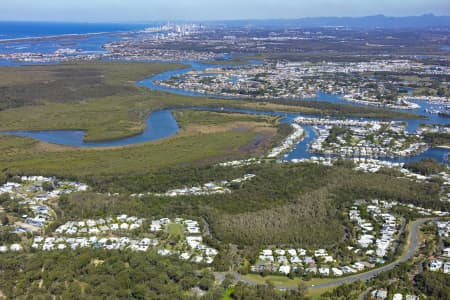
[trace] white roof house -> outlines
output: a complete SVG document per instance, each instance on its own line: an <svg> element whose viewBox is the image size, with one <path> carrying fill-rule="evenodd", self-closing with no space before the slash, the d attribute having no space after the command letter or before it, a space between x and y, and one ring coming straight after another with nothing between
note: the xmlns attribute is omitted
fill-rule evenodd
<svg viewBox="0 0 450 300"><path fill-rule="evenodd" d="M318 270L319 274L326 276L329 276L330 274L330 269L327 267L320 267Z"/></svg>
<svg viewBox="0 0 450 300"><path fill-rule="evenodd" d="M326 250L324 249L319 249L314 252L314 256L317 257L327 256L328 254Z"/></svg>
<svg viewBox="0 0 450 300"><path fill-rule="evenodd" d="M297 256L297 251L294 249L290 249L286 251L288 252L287 253L291 256Z"/></svg>
<svg viewBox="0 0 450 300"><path fill-rule="evenodd" d="M260 255L259 258L262 261L274 262L274 256L270 255Z"/></svg>
<svg viewBox="0 0 450 300"><path fill-rule="evenodd" d="M429 266L430 271L436 271L440 270L443 264L443 262L439 260L435 259L430 261Z"/></svg>
<svg viewBox="0 0 450 300"><path fill-rule="evenodd" d="M332 262L334 262L335 261L333 257L328 255L327 256L323 256L323 259L325 263Z"/></svg>
<svg viewBox="0 0 450 300"><path fill-rule="evenodd" d="M209 257L206 257L205 260L206 265L207 264L211 264L213 262L213 258Z"/></svg>
<svg viewBox="0 0 450 300"><path fill-rule="evenodd" d="M300 263L303 261L297 256L292 256L290 260L291 263L296 264Z"/></svg>
<svg viewBox="0 0 450 300"><path fill-rule="evenodd" d="M359 262L355 262L352 266L353 267L357 270L361 271L362 270L365 268L364 264L363 264Z"/></svg>
<svg viewBox="0 0 450 300"><path fill-rule="evenodd" d="M193 257L192 261L196 263L200 263L203 262L203 257L201 256L197 256L199 255Z"/></svg>
<svg viewBox="0 0 450 300"><path fill-rule="evenodd" d="M447 248L443 249L442 255L446 257L450 257L450 248Z"/></svg>
<svg viewBox="0 0 450 300"><path fill-rule="evenodd" d="M338 268L333 267L332 270L332 271L335 276L341 276L343 275L343 271L338 269Z"/></svg>
<svg viewBox="0 0 450 300"><path fill-rule="evenodd" d="M301 248L300 248L298 249L297 250L298 256L305 256L307 252L305 249Z"/></svg>
<svg viewBox="0 0 450 300"><path fill-rule="evenodd" d="M159 220L155 220L157 221L152 221L150 228L150 231L160 231L161 229L161 224Z"/></svg>
<svg viewBox="0 0 450 300"><path fill-rule="evenodd" d="M186 252L182 253L179 257L180 259L185 260L189 260L190 256L191 257L190 253Z"/></svg>
<svg viewBox="0 0 450 300"><path fill-rule="evenodd" d="M443 268L443 272L447 274L449 274L450 272L450 262L446 262L445 264L444 262Z"/></svg>
<svg viewBox="0 0 450 300"><path fill-rule="evenodd" d="M57 248L60 250L62 250L66 248L67 246L64 244L58 244Z"/></svg>
<svg viewBox="0 0 450 300"><path fill-rule="evenodd" d="M282 249L276 249L275 252L277 255L285 255L286 251Z"/></svg>
<svg viewBox="0 0 450 300"><path fill-rule="evenodd" d="M261 254L265 256L273 255L273 254L272 250L268 249L265 249L261 251Z"/></svg>
<svg viewBox="0 0 450 300"><path fill-rule="evenodd" d="M288 274L290 273L291 267L288 265L283 265L279 267L279 272L287 275Z"/></svg>
<svg viewBox="0 0 450 300"><path fill-rule="evenodd" d="M190 236L186 237L187 244L192 248L195 249L202 241L202 237L193 236Z"/></svg>
<svg viewBox="0 0 450 300"><path fill-rule="evenodd" d="M281 264L287 264L288 262L288 260L286 256L278 256L277 258L277 262Z"/></svg>
<svg viewBox="0 0 450 300"><path fill-rule="evenodd" d="M387 299L387 296L388 294L386 290L375 290L371 292L372 297L376 299L381 300Z"/></svg>
<svg viewBox="0 0 450 300"><path fill-rule="evenodd" d="M395 293L397 294L394 294L392 300L403 300L403 295L399 293Z"/></svg>
<svg viewBox="0 0 450 300"><path fill-rule="evenodd" d="M210 256L214 256L218 254L218 251L216 249L212 248L208 248L210 247L206 248L205 253L206 255Z"/></svg>
<svg viewBox="0 0 450 300"><path fill-rule="evenodd" d="M20 251L22 250L22 246L20 244L14 243L16 244L12 244L10 247L10 250L13 251Z"/></svg>

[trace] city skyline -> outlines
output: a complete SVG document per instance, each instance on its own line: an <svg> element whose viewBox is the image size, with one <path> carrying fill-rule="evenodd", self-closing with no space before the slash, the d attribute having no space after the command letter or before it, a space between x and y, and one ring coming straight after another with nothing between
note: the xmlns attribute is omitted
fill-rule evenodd
<svg viewBox="0 0 450 300"><path fill-rule="evenodd" d="M365 1L362 5L361 1L353 0L319 0L312 2L307 1L267 0L263 2L255 0L239 1L235 0L223 1L214 1L200 0L192 1L170 0L163 1L159 0L148 1L142 0L90 0L80 0L75 2L44 0L39 1L23 0L19 0L3 4L0 13L0 21L60 21L83 22L137 22L171 20L202 21L252 19L290 19L310 17L357 17L382 14L389 16L408 16L428 14L443 15L450 15L450 6L446 0L433 0L425 1L419 0Z"/></svg>

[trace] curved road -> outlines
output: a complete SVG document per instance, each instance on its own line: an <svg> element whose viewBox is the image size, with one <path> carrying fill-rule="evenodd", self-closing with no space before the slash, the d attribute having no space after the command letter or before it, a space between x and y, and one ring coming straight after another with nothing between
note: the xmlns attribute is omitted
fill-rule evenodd
<svg viewBox="0 0 450 300"><path fill-rule="evenodd" d="M418 233L420 226L429 221L437 220L442 218L437 217L435 218L425 218L416 220L410 224L408 237L407 250L397 259L395 261L381 267L362 273L357 274L323 283L314 285L305 285L309 290L333 287L348 283L350 283L361 280L365 281L370 279L383 272L391 270L401 263L405 262L413 257L419 246L419 240ZM235 272L231 273L237 281L241 281L250 284L257 284L256 282L244 278L239 274ZM275 288L284 290L297 289L297 286L289 286L275 285ZM226 273L215 273L217 279L225 278L224 277Z"/></svg>

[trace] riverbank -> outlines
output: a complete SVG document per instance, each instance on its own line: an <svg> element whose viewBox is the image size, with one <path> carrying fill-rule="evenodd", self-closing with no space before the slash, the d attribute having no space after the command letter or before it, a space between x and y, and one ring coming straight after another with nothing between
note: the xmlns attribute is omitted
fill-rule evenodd
<svg viewBox="0 0 450 300"><path fill-rule="evenodd" d="M378 102L377 101L363 100L356 99L351 96L347 95L344 95L343 98L346 101L352 102L368 106L373 106L387 108L393 109L397 109L412 110L420 108L421 107L417 104L404 100L405 99L398 101L402 104L397 104Z"/></svg>
<svg viewBox="0 0 450 300"><path fill-rule="evenodd" d="M84 138L85 147L116 146L155 140L141 138L147 134L169 125L172 129L171 135L176 133L174 121L169 117L154 124L147 123L152 121L148 117L151 113L168 107L177 108L222 109L249 114L269 114L285 117L287 123L300 114L352 118L364 117L368 118L391 119L399 118L407 123L419 124L423 116L394 111L341 104L342 100L336 95L318 94L322 100L298 101L287 100L264 102L248 99L244 100L230 99L216 99L205 97L184 97L182 92L178 94L163 93L153 81L158 80L191 70L205 68L204 64L194 63L190 69L181 64L125 63L95 63L93 64L77 64L50 66L39 66L23 68L8 68L8 72L15 71L14 75L6 78L8 84L23 84L27 94L31 94L33 85L52 76L49 72L56 71L65 68L83 75L88 66L97 68L107 76L102 83L104 87L119 86L118 95L110 96L81 102L80 98L66 98L70 103L58 103L46 102L42 104L36 99L38 105L21 104L24 106L6 110L0 112L0 131L27 130L53 130L57 136L41 140L56 143L62 138L57 134L66 134L65 139L75 138L76 142L59 142L59 144L83 146L83 132L61 132L60 129L79 129L86 130ZM303 150L303 143L311 143L311 139L305 138L303 142L296 145L288 157L299 159L312 156ZM26 73L32 70L39 70L45 75L41 78L19 77L22 72ZM148 79L138 82L139 87L129 80L146 73L152 72L156 74ZM167 137L171 134L160 134L157 138ZM89 97L93 91L87 90L85 95ZM53 91L50 86L46 93ZM44 136L49 132L38 133ZM126 143L121 140L127 136ZM110 141L93 144L98 141ZM299 153L293 157L291 153ZM427 156L427 150L422 154Z"/></svg>
<svg viewBox="0 0 450 300"><path fill-rule="evenodd" d="M188 116L188 120L182 116L177 117L181 124L188 122L187 126L183 125L178 133L164 138L151 141L112 147L93 147L73 148L45 143L29 138L0 135L0 164L10 172L21 174L39 173L43 175L75 176L79 177L88 176L113 175L144 173L152 170L190 164L196 165L211 164L227 160L242 159L263 155L270 147L276 137L276 130L274 122L269 120L265 121L259 116L246 115L230 117L222 113L218 119L217 113L202 112L202 119L198 122ZM161 124L155 118L157 130L167 134L167 124ZM154 133L151 127L148 134Z"/></svg>

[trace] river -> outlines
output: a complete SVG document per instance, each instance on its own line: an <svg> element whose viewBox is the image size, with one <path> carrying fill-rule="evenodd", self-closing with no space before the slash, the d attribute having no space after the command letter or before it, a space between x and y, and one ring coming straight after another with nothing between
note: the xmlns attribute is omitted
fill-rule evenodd
<svg viewBox="0 0 450 300"><path fill-rule="evenodd" d="M105 147L122 146L146 142L165 138L176 134L179 129L178 125L170 110L159 110L150 114L146 120L146 127L142 133L130 137L108 141L94 142L84 142L84 131L76 130L37 131L12 131L0 132L0 134L28 137L40 140L45 142L76 147L82 147L86 148L91 147Z"/></svg>
<svg viewBox="0 0 450 300"><path fill-rule="evenodd" d="M4 134L31 137L46 142L77 147L103 147L122 146L152 141L165 138L173 135L178 132L178 125L170 110L161 110L150 114L146 121L146 129L141 133L131 137L109 141L97 142L84 142L84 131L74 130L46 131L18 131L0 132L0 134ZM146 87L150 89L190 96L209 96L204 94L180 89L159 86L155 82L169 79L173 76L177 75L181 75L192 70L200 71L214 67L223 67L220 65L205 64L193 61L182 61L181 63L192 66L189 68L164 72L154 76L137 82L139 86ZM407 130L410 132L415 132L421 123L435 124L449 124L448 119L429 112L436 105L426 101L416 100L412 100L416 103L420 105L420 109L409 110L409 112L428 117L428 120L405 119L398 119L395 121L403 121L407 123ZM282 158L285 160L307 158L320 155L313 154L308 151L308 146L317 136L312 126L305 125L306 137L294 147L292 151L287 154ZM441 162L450 163L444 159L450 153L449 150L440 148L431 148L419 155L405 158L381 158L384 160L395 162L407 162L416 160L427 157L431 157ZM226 107L220 110L250 114L260 114L282 116L281 122L286 123L290 123L301 114L278 112L271 112L242 109L232 109ZM357 106L361 105L344 100L340 95L318 92L317 97L312 101L318 101ZM192 109L207 110L217 110L217 108L199 107ZM252 64L258 64L261 62L255 61L251 61Z"/></svg>

